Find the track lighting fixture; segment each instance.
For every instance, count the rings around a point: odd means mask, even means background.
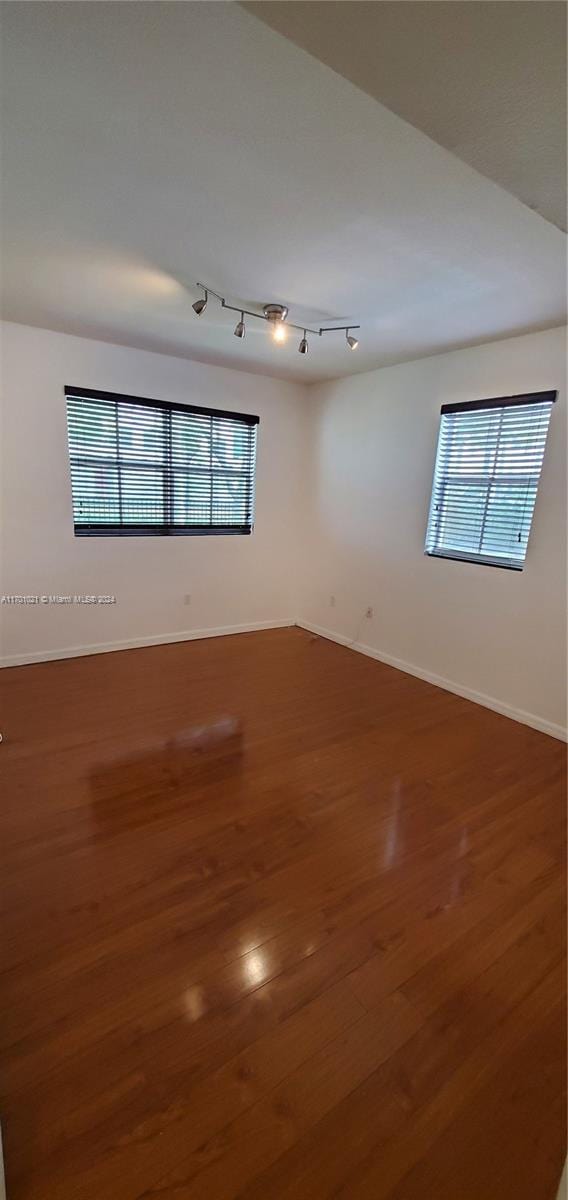
[[[205,310],[210,294],[218,300],[222,308],[241,314],[233,334],[240,339],[245,337],[245,315],[268,322],[275,342],[282,343],[286,340],[288,329],[302,330],[303,335],[298,347],[299,353],[307,355],[309,348],[307,334],[320,337],[327,332],[345,332],[347,344],[353,351],[358,345],[358,339],[350,334],[350,329],[359,329],[359,325],[322,327],[318,329],[304,328],[288,320],[288,306],[273,303],[264,305],[261,312],[241,309],[229,303],[220,295],[202,283],[197,283],[197,287],[202,289],[204,296],[193,303],[192,308],[198,317]]]
[[[204,288],[204,297],[197,300],[192,306],[193,309],[196,315],[200,316],[206,308],[208,300],[208,290]]]

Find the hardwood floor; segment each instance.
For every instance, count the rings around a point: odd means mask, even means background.
[[[9,1200],[328,1200],[553,1200],[564,1158],[563,745],[542,734],[299,629],[287,629],[40,664],[1,672],[4,741],[0,749],[3,931],[0,985],[0,1098]]]

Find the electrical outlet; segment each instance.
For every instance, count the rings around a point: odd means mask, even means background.
[[[366,610],[365,615],[366,619],[372,619],[373,617],[373,609],[370,605]]]
[[[335,595],[331,595],[329,601],[330,607],[335,607],[336,601]]]
[[[190,593],[186,593],[185,595],[184,593],[183,601],[184,605],[189,606],[191,603],[191,595]]]

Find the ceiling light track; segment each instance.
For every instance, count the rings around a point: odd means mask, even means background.
[[[351,330],[359,329],[360,325],[320,327],[316,329],[297,325],[287,319],[288,309],[286,305],[272,304],[265,304],[262,312],[247,310],[229,303],[225,298],[203,283],[197,283],[197,287],[201,288],[204,295],[191,305],[197,316],[201,316],[207,305],[210,296],[214,296],[222,308],[239,314],[239,320],[234,330],[234,335],[243,340],[246,331],[245,316],[267,322],[271,326],[273,339],[277,342],[285,342],[288,328],[303,333],[298,349],[301,354],[306,354],[308,350],[307,334],[320,337],[327,332],[344,332],[347,346],[352,350],[356,349],[359,343],[357,338],[351,335]]]

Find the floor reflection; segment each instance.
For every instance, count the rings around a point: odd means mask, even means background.
[[[469,886],[471,869],[467,860],[469,849],[469,833],[468,826],[464,825],[459,832],[458,838],[455,867],[450,880],[449,898],[445,908],[451,908],[461,901]]]
[[[243,957],[242,962],[243,972],[247,982],[254,986],[262,983],[268,975],[269,969],[265,953],[259,949],[255,949]]]
[[[205,992],[203,986],[196,985],[187,990],[184,996],[184,1006],[186,1014],[191,1022],[197,1022],[204,1014],[206,1010],[206,1005]]]
[[[118,829],[124,824],[139,825],[156,818],[170,799],[179,802],[179,790],[186,792],[194,781],[202,785],[206,776],[212,783],[234,778],[243,769],[244,737],[242,722],[235,717],[223,716],[207,724],[180,729],[168,737],[148,741],[124,754],[98,762],[87,776],[92,800],[92,812],[97,825],[106,831]]]
[[[393,781],[390,810],[385,829],[382,862],[383,868],[388,870],[395,864],[402,851],[401,838],[401,816],[403,803],[400,777]]]

